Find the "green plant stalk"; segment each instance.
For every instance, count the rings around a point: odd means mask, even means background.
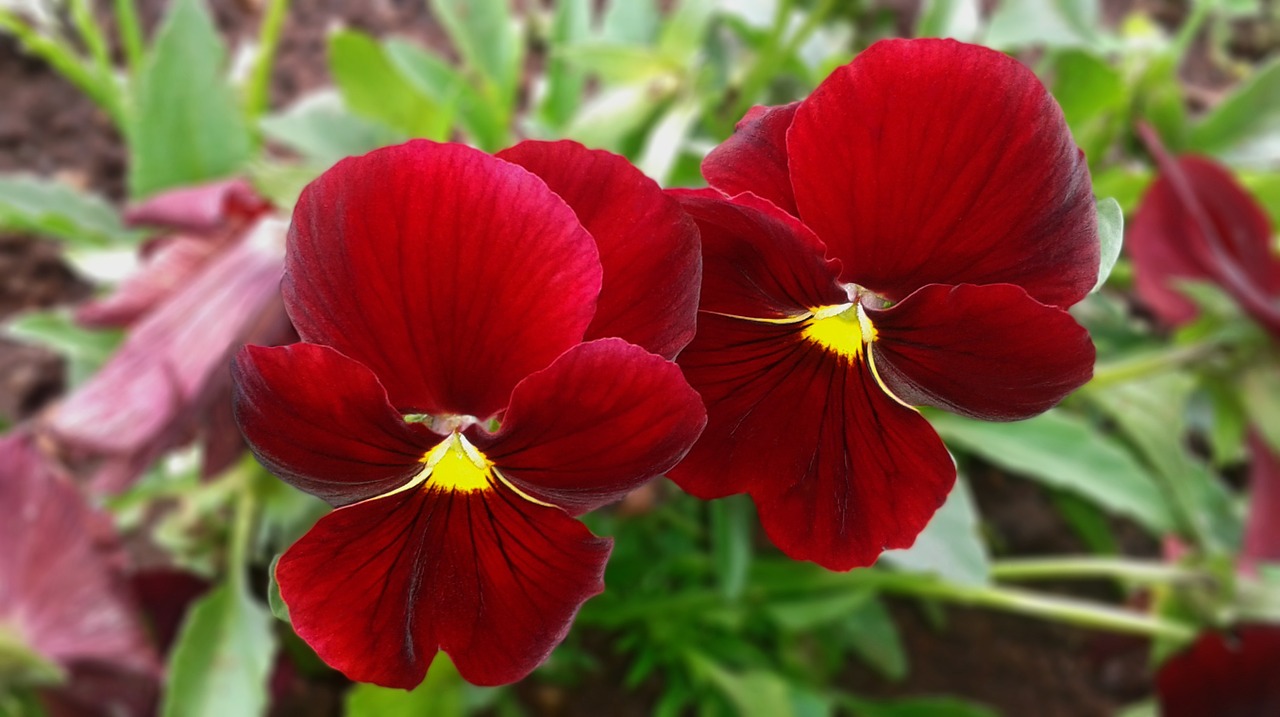
[[[1218,349],[1220,344],[1214,342],[1206,342],[1156,351],[1140,356],[1098,364],[1095,368],[1093,379],[1080,390],[1086,391],[1095,390],[1148,377],[1176,369],[1203,359]]]
[[[734,123],[756,102],[759,95],[775,72],[777,60],[781,56],[783,36],[785,32],[794,0],[780,0],[776,8],[772,26],[753,64],[746,74],[739,88],[737,100],[730,118]]]
[[[231,534],[228,549],[226,569],[228,580],[234,590],[244,592],[246,588],[247,571],[251,556],[251,548],[258,507],[258,502],[253,480],[253,466],[247,462],[253,459],[248,459],[227,479],[235,482],[236,498]]]
[[[7,11],[0,11],[0,30],[8,32],[15,36],[27,51],[46,62],[76,86],[108,114],[116,125],[121,128],[125,127],[123,106],[119,95],[114,86],[106,86],[103,82],[78,55],[63,45],[43,35]]]
[[[1012,559],[993,562],[990,567],[991,576],[996,579],[1007,580],[1075,579],[1110,578],[1132,583],[1151,584],[1180,583],[1208,578],[1204,573],[1164,563],[1088,556],[1028,559]]]
[[[271,0],[266,12],[259,34],[258,55],[246,88],[245,101],[245,112],[251,126],[256,126],[256,120],[266,111],[269,101],[270,80],[276,53],[289,6],[289,0]]]
[[[115,14],[125,60],[131,76],[135,78],[140,71],[145,57],[145,47],[136,6],[134,0],[115,0]]]
[[[109,54],[106,39],[94,19],[86,0],[71,0],[69,7],[70,15],[75,28],[80,38],[89,52],[98,73],[105,81],[113,76],[114,70]]]

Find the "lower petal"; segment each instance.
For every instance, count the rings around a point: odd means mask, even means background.
[[[1165,717],[1257,717],[1280,714],[1280,680],[1276,680],[1276,667],[1280,662],[1280,627],[1272,625],[1243,625],[1232,634],[1206,632],[1188,649],[1168,660],[1157,675],[1156,688],[1161,715]]]
[[[322,659],[354,680],[408,689],[420,683],[438,649],[448,652],[463,677],[474,684],[493,685],[519,681],[546,658],[565,635],[581,603],[603,590],[603,572],[612,542],[595,536],[559,509],[531,503],[498,483],[474,492],[410,489],[336,510],[322,519],[280,559],[276,574],[295,629]]]
[[[1009,421],[1028,418],[1049,409],[1091,378],[1096,353],[1087,331],[1064,310],[1035,301],[1021,287],[1005,284],[980,286],[968,285],[950,286],[934,284],[920,289],[890,309],[868,311],[879,337],[871,346],[879,378],[892,393],[908,404],[933,406],[980,419]]]

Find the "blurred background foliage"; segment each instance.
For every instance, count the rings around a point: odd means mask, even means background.
[[[903,615],[916,615],[913,632],[954,630],[958,604],[1088,627],[1091,643],[1073,633],[1068,648],[1083,655],[1103,643],[1102,632],[1129,635],[1143,676],[1201,629],[1244,621],[1280,621],[1280,570],[1238,571],[1247,504],[1248,425],[1280,451],[1280,361],[1274,341],[1213,285],[1187,287],[1201,315],[1175,332],[1159,327],[1133,294],[1133,266],[1122,254],[1104,286],[1074,310],[1100,349],[1095,380],[1060,407],[1018,424],[985,424],[934,411],[928,414],[967,476],[912,550],[888,552],[877,567],[838,575],[781,558],[757,532],[750,502],[741,498],[701,504],[658,482],[588,520],[596,532],[618,538],[604,594],[586,604],[565,644],[520,688],[482,689],[465,685],[442,654],[421,687],[409,693],[344,682],[294,637],[269,576],[271,561],[320,516],[325,506],[270,477],[248,457],[217,477],[201,478],[199,448],[169,445],[126,490],[88,493],[110,513],[127,545],[144,545],[149,561],[190,573],[203,582],[169,654],[159,710],[166,715],[338,714],[351,715],[688,714],[775,717],[821,715],[984,717],[1011,708],[944,694],[911,694],[909,676],[931,658],[902,634]],[[230,43],[202,0],[160,2],[159,23],[146,22],[133,0],[0,0],[0,31],[91,99],[127,146],[126,196],[105,197],[49,174],[0,174],[0,231],[47,240],[101,295],[137,270],[138,249],[154,234],[123,221],[120,207],[181,187],[245,176],[284,218],[303,185],[340,158],[413,137],[463,141],[493,152],[524,138],[568,138],[625,155],[664,186],[702,186],[698,162],[752,105],[794,102],[870,43],[891,36],[952,37],[1008,51],[1032,67],[1057,98],[1091,168],[1103,222],[1116,238],[1154,176],[1154,163],[1135,132],[1139,121],[1151,124],[1172,153],[1202,153],[1227,164],[1276,222],[1280,211],[1280,8],[1261,0],[1200,0],[1179,4],[1077,0],[923,0],[905,3],[828,0],[423,0],[439,36],[432,42],[346,26],[335,3],[323,51],[331,84],[281,105],[273,100],[274,61],[293,14],[288,0],[254,2],[255,31]],[[50,348],[67,358],[69,392],[89,381],[126,339],[128,329],[95,330],[78,324],[69,306],[11,316],[5,328],[11,337]],[[1029,550],[995,528],[977,480],[1027,482],[1048,503],[1070,549]],[[40,714],[31,685],[10,684],[0,714]],[[1130,717],[1154,713],[1148,683],[1114,698]]]

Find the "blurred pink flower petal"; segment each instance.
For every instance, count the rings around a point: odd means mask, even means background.
[[[269,203],[257,193],[249,183],[242,179],[232,179],[209,184],[182,188],[160,194],[127,209],[124,218],[128,224],[136,226],[151,226],[203,234],[224,228],[229,222],[249,220],[269,209]]]

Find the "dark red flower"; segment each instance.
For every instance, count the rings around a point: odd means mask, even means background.
[[[1280,713],[1280,625],[1242,625],[1229,634],[1204,632],[1191,647],[1169,659],[1159,670],[1156,687],[1161,717],[1274,717]]]
[[[1169,157],[1152,129],[1145,126],[1141,130],[1158,163],[1160,173],[1144,195],[1128,234],[1127,245],[1134,262],[1137,292],[1146,304],[1165,322],[1176,325],[1194,318],[1197,309],[1179,289],[1178,281],[1209,281],[1223,288],[1254,320],[1280,339],[1280,261],[1272,247],[1273,230],[1265,212],[1225,168],[1206,158],[1195,156]]]
[[[327,662],[357,680],[408,688],[420,682],[438,648],[448,652],[465,679],[483,685],[523,678],[562,640],[580,604],[599,591],[611,541],[596,537],[572,517],[609,502],[678,462],[706,422],[701,402],[669,359],[692,337],[699,276],[697,230],[672,200],[621,158],[571,143],[524,143],[495,158],[463,146],[419,141],[342,161],[308,187],[299,200],[290,234],[282,295],[304,343],[278,348],[247,347],[235,360],[237,419],[258,458],[281,478],[338,506],[282,556],[276,574],[295,629]]]
[[[706,157],[703,172],[715,190],[675,193],[702,230],[705,269],[698,335],[678,361],[708,405],[709,423],[702,439],[670,477],[697,497],[714,498],[744,492],[752,496],[769,537],[788,555],[839,570],[871,564],[884,549],[909,546],[951,489],[955,465],[934,431],[912,406],[929,405],[988,420],[1020,420],[1046,410],[1090,378],[1095,352],[1087,334],[1064,309],[1084,297],[1096,282],[1100,248],[1087,168],[1053,99],[1030,71],[1001,53],[946,40],[879,42],[825,80],[809,98],[795,105],[751,111],[731,138]]]

